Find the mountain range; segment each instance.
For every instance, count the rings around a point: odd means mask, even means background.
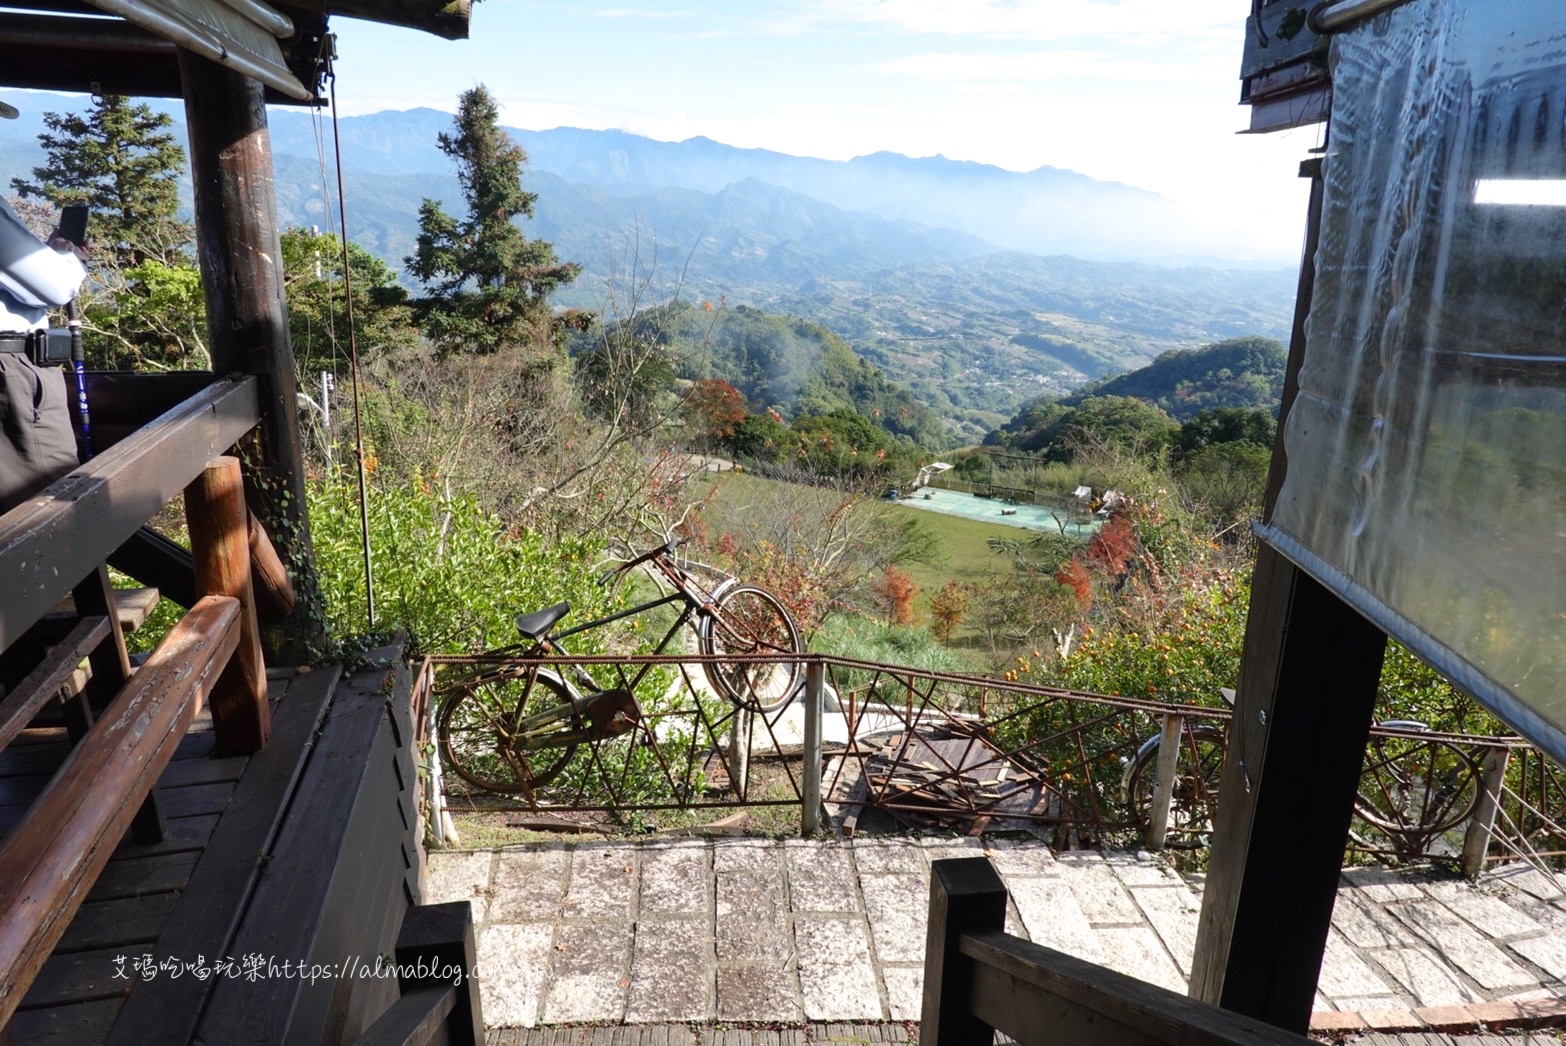
[[[547,131],[508,130],[530,157],[523,181],[539,198],[528,233],[554,242],[558,256],[583,263],[584,275],[556,301],[618,317],[674,296],[761,308],[820,322],[946,417],[967,414],[965,429],[992,426],[1025,399],[1142,366],[1163,352],[1251,334],[1284,339],[1290,322],[1295,276],[1291,266],[1257,267],[1235,263],[1174,266],[1203,252],[1175,204],[1149,192],[1046,166],[1023,174],[977,163],[880,153],[840,162],[727,146],[702,137],[669,144],[622,132],[563,128]],[[344,118],[339,123],[350,237],[399,269],[413,248],[419,202],[428,196],[461,214],[462,204],[453,166],[436,142],[453,124],[449,113],[418,109]],[[269,113],[280,218],[284,224],[336,228],[322,185],[335,189],[329,124],[314,114],[277,108]],[[24,174],[42,160],[39,111],[0,124],[0,178]]]

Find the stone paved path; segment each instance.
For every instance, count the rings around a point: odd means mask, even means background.
[[[1010,890],[1009,931],[1176,991],[1185,992],[1194,944],[1202,883],[1178,876],[1147,855],[1072,852],[1056,856],[1045,846],[1008,840],[862,838],[843,842],[750,839],[547,844],[496,851],[432,853],[426,901],[469,899],[474,903],[486,1024],[500,1029],[596,1021],[640,1026],[719,1021],[833,1022],[918,1020],[930,860],[988,855]],[[1381,1030],[1503,1021],[1509,1014],[1566,1012],[1566,893],[1560,881],[1521,865],[1488,874],[1480,884],[1368,868],[1345,871],[1317,995],[1317,1027]]]

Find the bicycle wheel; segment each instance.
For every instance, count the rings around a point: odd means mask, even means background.
[[[1403,856],[1421,855],[1435,838],[1468,820],[1479,797],[1479,769],[1472,756],[1448,741],[1410,736],[1371,736],[1355,802],[1355,815],[1390,841],[1395,852]],[[1373,837],[1362,841],[1373,845]]]
[[[494,671],[454,684],[444,695],[436,724],[442,762],[470,785],[489,792],[528,795],[557,776],[572,759],[576,743],[549,746],[549,734],[567,735],[581,729],[581,723],[563,683],[549,676],[521,671]],[[529,727],[524,720],[548,710],[563,710],[555,720]],[[526,728],[531,736],[525,740],[522,734]]]
[[[739,654],[801,654],[802,646],[797,628],[784,606],[770,593],[756,586],[738,585],[719,592],[710,614],[703,614],[699,630],[701,653],[720,657]],[[794,696],[803,675],[799,661],[774,662],[710,662],[704,665],[705,674],[715,690],[732,703],[755,711],[770,712],[782,707]]]
[[[1211,726],[1196,726],[1182,732],[1176,765],[1167,831],[1166,846],[1205,846],[1213,830],[1225,749],[1225,731]],[[1143,830],[1151,821],[1161,740],[1156,735],[1140,748],[1124,779],[1123,792],[1133,817]]]

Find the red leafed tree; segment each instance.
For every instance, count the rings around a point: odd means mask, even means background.
[[[1073,593],[1081,609],[1085,611],[1091,608],[1093,600],[1091,578],[1078,556],[1074,556],[1060,567],[1055,575],[1056,582],[1070,589]]]
[[[718,379],[702,379],[695,382],[685,402],[684,408],[688,421],[697,433],[713,444],[733,436],[748,414],[745,396],[725,380]]]
[[[913,601],[919,590],[909,574],[893,566],[887,566],[882,577],[872,583],[872,590],[889,625],[910,625],[914,622]]]

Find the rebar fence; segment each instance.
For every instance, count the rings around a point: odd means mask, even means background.
[[[436,793],[453,806],[495,804],[557,814],[725,810],[798,806],[805,832],[937,828],[966,834],[1025,830],[1063,848],[1111,846],[1198,849],[1208,845],[1219,796],[1230,709],[1081,692],[983,676],[935,672],[821,655],[803,657],[802,686],[778,708],[738,704],[713,690],[711,665],[783,658],[676,655],[635,657],[434,657],[427,660],[420,688]],[[1476,875],[1487,861],[1566,857],[1566,774],[1522,739],[1437,733],[1417,723],[1389,722],[1372,727],[1351,832],[1350,851],[1400,860],[1442,858]]]

